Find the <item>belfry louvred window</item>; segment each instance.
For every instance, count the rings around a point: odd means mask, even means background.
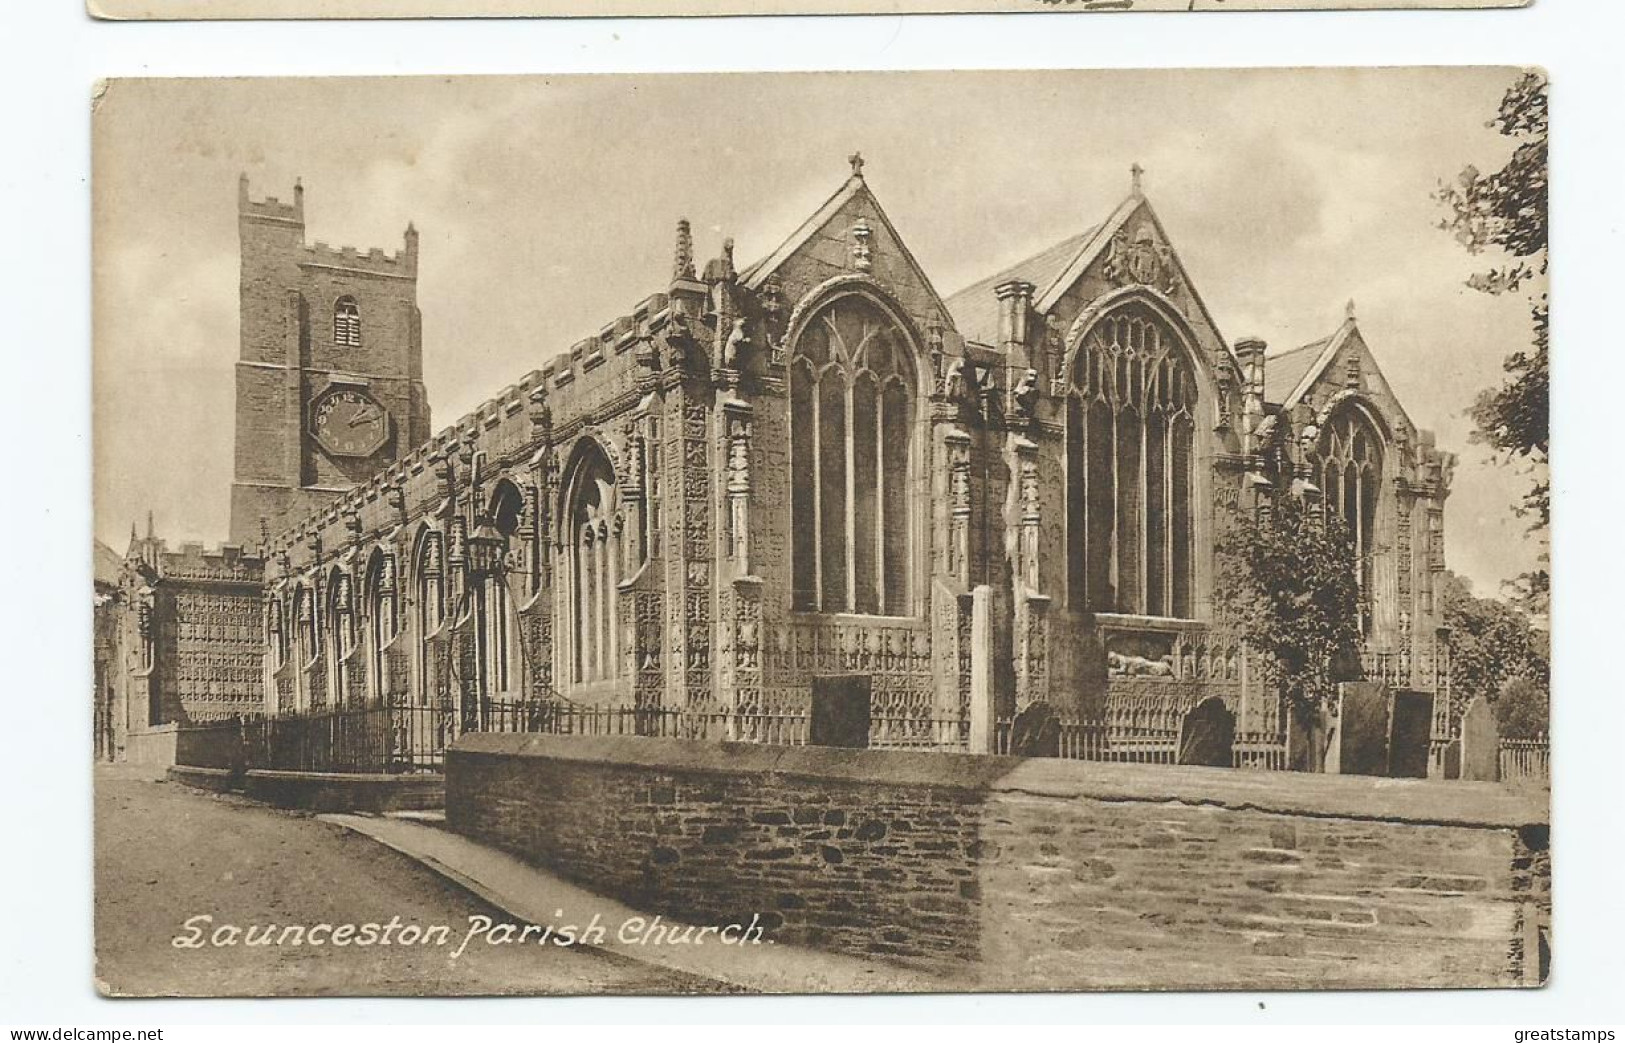
[[[1103,317],[1083,338],[1073,362],[1067,412],[1067,455],[1068,587],[1072,601],[1090,610],[1188,618],[1193,612],[1193,535],[1194,419],[1198,386],[1178,334],[1162,319],[1145,307],[1131,304]]]
[[[793,603],[797,610],[902,616],[911,612],[909,487],[914,405],[914,369],[908,338],[899,324],[878,305],[863,296],[843,296],[814,313],[795,343],[790,373],[790,411]]]
[[[335,304],[333,318],[333,339],[336,346],[345,347],[361,347],[361,322],[358,305],[353,297],[345,296],[339,298]]]

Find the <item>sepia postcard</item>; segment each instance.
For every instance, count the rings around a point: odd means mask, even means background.
[[[1545,75],[1522,68],[1445,68],[108,80],[94,100],[94,824],[97,987],[110,996],[648,994],[1539,987],[1551,968]]]
[[[1303,10],[1458,9],[1511,8],[1527,6],[1534,0],[674,0],[308,0],[85,0],[90,14],[97,18],[121,20],[307,19],[546,17],[634,17],[863,14],[1078,11],[1083,12],[1157,12]]]

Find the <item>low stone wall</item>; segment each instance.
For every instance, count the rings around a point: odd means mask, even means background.
[[[257,770],[243,771],[226,768],[173,765],[166,772],[168,780],[211,792],[240,792],[249,798],[284,808],[322,812],[354,812],[380,814],[397,811],[441,809],[445,800],[445,777],[439,774],[400,775],[321,773]]]
[[[233,770],[239,772],[243,770],[244,760],[240,727],[235,721],[210,725],[182,727],[176,732],[175,763],[190,766]]]
[[[195,726],[169,723],[127,733],[124,758],[128,763],[160,767],[183,765],[194,767],[240,769],[242,760],[240,734],[236,725],[230,723]]]
[[[936,965],[974,960],[977,887],[979,785],[1002,769],[1000,759],[899,753],[880,757],[843,750],[624,738],[470,735],[459,741],[447,759],[447,819],[453,828],[560,871],[565,876],[636,905],[704,924],[748,923],[758,914],[775,940]]]
[[[124,759],[127,763],[158,767],[166,767],[176,763],[176,748],[177,726],[173,724],[156,726],[142,731],[131,730],[125,735]]]
[[[942,974],[951,986],[1013,989],[1458,987],[1533,984],[1550,903],[1544,805],[1489,785],[954,755],[561,736],[468,735],[447,756],[448,825],[645,910],[701,924],[747,921],[759,913],[775,940],[892,960]]]
[[[170,781],[211,792],[226,792],[242,789],[242,777],[228,769],[174,765],[167,769],[166,778]]]
[[[445,777],[438,774],[385,775],[276,771],[255,769],[245,773],[242,786],[245,796],[281,807],[320,812],[359,812],[380,814],[394,811],[439,809],[445,802]]]
[[[1538,984],[1538,931],[1549,922],[1550,902],[1544,807],[1513,799],[1493,785],[1198,769],[1177,769],[1032,760],[990,790],[983,822],[984,956],[998,980],[1122,987],[1289,989],[1293,988],[1474,987]]]

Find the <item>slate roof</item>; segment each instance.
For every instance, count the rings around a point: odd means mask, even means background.
[[[1303,346],[1266,357],[1265,370],[1265,401],[1275,404],[1283,404],[1303,379],[1314,367],[1333,338],[1327,337]]]
[[[96,585],[117,586],[123,570],[123,557],[115,552],[107,545],[98,539],[93,539],[93,580]]]
[[[956,328],[965,339],[986,345],[995,345],[998,334],[998,301],[993,292],[995,287],[1005,282],[1018,279],[1033,284],[1041,294],[1060,276],[1098,232],[1101,226],[1097,225],[1080,234],[1069,237],[1026,259],[949,296],[945,301]]]

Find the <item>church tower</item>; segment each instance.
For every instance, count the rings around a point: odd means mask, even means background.
[[[305,244],[303,187],[296,182],[291,204],[274,198],[251,199],[246,174],[239,180],[240,282],[240,356],[236,368],[235,459],[229,540],[248,547],[259,543],[263,529],[275,533],[397,461],[430,437],[430,417],[422,375],[421,319],[416,300],[419,234],[408,224],[402,249],[393,253]]]

